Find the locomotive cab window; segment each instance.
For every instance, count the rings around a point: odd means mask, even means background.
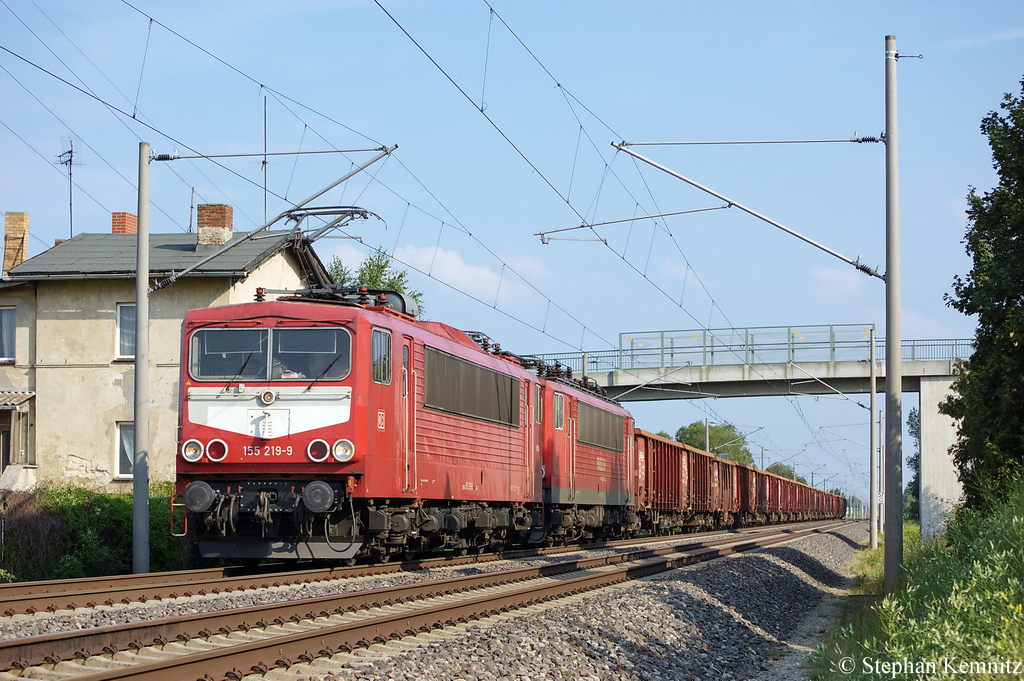
[[[372,333],[372,355],[371,359],[372,369],[372,377],[374,382],[387,385],[391,383],[391,336],[390,332],[380,329],[373,328]]]
[[[285,380],[321,379],[338,380],[347,376],[350,368],[350,346],[348,332],[340,328],[279,328],[273,330],[273,353],[271,371],[271,378]]]
[[[534,406],[535,416],[535,420],[538,424],[542,422],[543,408],[543,394],[542,387],[539,383],[535,385],[535,402]]]
[[[189,366],[191,375],[198,380],[336,380],[346,377],[350,369],[350,336],[344,328],[299,328],[253,329],[228,328],[224,329],[201,329],[192,335],[189,350]]]
[[[564,395],[556,392],[553,397],[553,412],[554,428],[560,430],[564,429]]]
[[[190,367],[192,375],[198,379],[216,380],[265,379],[267,374],[269,330],[265,329],[206,329],[195,332],[191,340]]]

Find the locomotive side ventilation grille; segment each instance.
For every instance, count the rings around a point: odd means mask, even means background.
[[[578,441],[616,451],[623,451],[623,442],[624,420],[621,415],[611,413],[584,403],[580,401],[578,410],[579,422],[579,430]]]
[[[424,402],[426,407],[469,417],[518,427],[520,420],[520,381],[516,378],[466,361],[426,346],[425,350],[424,379],[425,391]]]

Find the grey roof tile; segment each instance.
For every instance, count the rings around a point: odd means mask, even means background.
[[[12,280],[28,280],[70,276],[119,278],[135,275],[137,235],[108,234],[80,234],[12,268],[8,274]],[[247,233],[235,232],[232,240],[239,244],[195,271],[195,276],[249,272],[277,251],[288,246],[291,240],[289,231],[261,232],[250,240]],[[154,277],[167,275],[174,271],[180,271],[216,251],[220,246],[197,246],[195,233],[150,233],[150,271]]]
[[[23,402],[31,398],[35,395],[35,391],[21,390],[0,390],[0,410],[7,409],[14,409]]]

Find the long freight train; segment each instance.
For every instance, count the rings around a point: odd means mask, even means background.
[[[172,505],[185,508],[186,523],[204,556],[235,558],[320,558],[350,563],[363,555],[377,561],[435,550],[478,551],[501,547],[623,537],[640,531],[663,532],[843,517],[845,499],[634,428],[632,416],[590,382],[574,380],[566,370],[507,353],[480,334],[463,332],[442,323],[416,320],[415,302],[399,293],[333,287],[306,290],[270,301],[260,289],[255,302],[189,311],[183,324],[177,481]]]

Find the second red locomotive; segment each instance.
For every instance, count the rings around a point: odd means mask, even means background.
[[[654,531],[840,517],[846,512],[841,498],[635,429],[630,413],[591,386],[555,369],[503,351],[484,337],[435,322],[416,321],[414,302],[402,294],[333,287],[307,290],[274,300],[196,310],[185,315],[183,334],[177,494],[204,556],[251,559],[274,557],[336,559],[348,563],[363,555],[378,561],[434,550],[477,551],[514,544],[536,544],[623,536],[643,529]]]

